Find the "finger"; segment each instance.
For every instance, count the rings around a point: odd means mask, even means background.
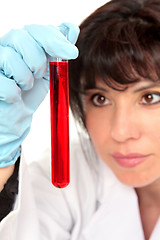
[[[22,99],[26,107],[27,105],[28,109],[32,110],[32,112],[36,110],[45,97],[49,89],[49,81],[43,81],[40,79],[36,79],[34,83],[34,84],[33,88],[29,91],[23,91],[22,94]]]
[[[21,90],[18,86],[14,80],[10,79],[9,79],[6,77],[1,73],[0,74],[0,101],[5,101],[9,103],[11,103],[19,101],[21,98]]]
[[[24,30],[11,30],[10,32],[1,38],[0,39],[0,44],[3,46],[7,46],[11,47],[17,52],[20,54],[23,60],[34,75],[36,78],[40,78],[45,75],[44,74],[46,70],[46,66],[47,62],[46,56],[44,51],[34,39]]]
[[[78,55],[78,50],[71,42],[67,40],[57,27],[51,26],[35,25],[31,25],[29,26],[25,26],[25,30],[39,43],[39,45],[45,49],[46,53],[53,57],[58,57],[66,59],[73,59],[77,57]]]
[[[13,79],[17,85],[23,90],[29,90],[33,85],[34,78],[31,72],[19,54],[9,47],[4,47],[0,46],[0,64],[1,74],[2,72],[5,77],[12,79],[9,81],[13,83]],[[5,82],[2,83],[4,84],[0,85],[3,89],[3,86],[1,85],[5,85]]]
[[[80,30],[79,27],[74,24],[66,22],[63,23],[59,26],[60,30],[62,26],[67,27],[68,31],[67,35],[67,39],[73,44],[75,44],[77,40]]]

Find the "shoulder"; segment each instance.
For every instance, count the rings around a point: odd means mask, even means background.
[[[45,201],[52,205],[53,209],[56,206],[61,206],[62,209],[66,209],[65,217],[69,212],[72,216],[72,219],[78,223],[83,217],[83,223],[85,223],[95,210],[96,203],[97,179],[97,166],[96,168],[97,161],[90,143],[89,139],[83,138],[82,143],[79,139],[75,139],[71,141],[70,150],[70,184],[66,188],[62,189],[58,189],[53,186],[51,182],[51,162],[50,149],[46,149],[41,158],[37,160],[29,166],[29,169],[35,194],[38,202]],[[41,198],[43,194],[43,199]]]

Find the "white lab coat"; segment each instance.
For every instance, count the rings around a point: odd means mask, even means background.
[[[142,228],[140,218],[136,193],[132,188],[122,185],[108,168],[101,160],[97,158],[90,144],[85,139],[82,150],[80,142],[72,143],[71,148],[71,181],[69,186],[64,189],[57,189],[51,184],[50,177],[50,154],[47,150],[39,161],[32,164],[28,167],[25,162],[23,155],[20,166],[19,183],[19,193],[13,210],[0,224],[0,240],[104,240],[144,240],[144,237]],[[151,240],[160,240],[160,218],[150,239]]]

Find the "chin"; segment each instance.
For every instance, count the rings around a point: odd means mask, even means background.
[[[151,178],[139,176],[134,176],[131,174],[126,174],[128,175],[123,174],[123,176],[117,176],[118,180],[123,184],[134,188],[140,188],[145,187],[149,185],[150,185],[155,182],[158,178]]]

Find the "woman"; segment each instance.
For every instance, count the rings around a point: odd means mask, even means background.
[[[159,141],[160,131],[159,127],[160,87],[160,23],[160,3],[157,1],[122,1],[112,1],[96,11],[85,21],[81,25],[81,33],[77,43],[80,54],[79,58],[72,63],[70,71],[71,75],[71,104],[74,114],[84,125],[88,132],[96,151],[101,158],[111,169],[122,184],[134,187],[138,197],[141,219],[146,239],[148,239],[160,215],[160,160]],[[82,89],[82,94],[78,91]]]
[[[80,26],[80,34],[76,45],[79,50],[79,56],[76,60],[70,61],[70,102],[73,113],[85,130],[85,137],[80,131],[80,139],[71,144],[71,184],[63,190],[54,188],[50,182],[50,165],[49,157],[46,153],[40,160],[29,167],[31,177],[27,175],[23,157],[21,157],[19,172],[19,193],[13,209],[2,221],[0,236],[8,236],[8,239],[82,239],[141,240],[147,239],[156,240],[160,237],[160,159],[159,145],[160,137],[159,121],[160,113],[160,77],[159,64],[160,42],[160,4],[158,0],[112,0],[90,15]],[[1,166],[11,165],[12,169],[9,175],[16,172],[18,167],[12,167],[20,153],[19,147],[29,130],[32,115],[46,93],[47,82],[43,80],[48,78],[45,68],[47,62],[46,56],[62,55],[58,52],[60,48],[52,49],[52,45],[48,44],[48,38],[51,28],[39,26],[28,26],[19,36],[19,31],[13,36],[12,32],[0,39],[2,48],[8,47],[10,52],[14,48],[14,55],[23,67],[14,73],[16,67],[11,69],[11,73],[3,70],[10,69],[2,67],[4,77],[10,80],[10,87],[14,79],[17,83],[15,94],[4,89],[1,104],[1,119],[5,117],[7,123],[8,114],[14,121],[17,133],[10,134],[14,129],[6,124],[1,132],[3,143],[1,158]],[[78,30],[71,25],[69,41],[73,44],[61,41],[62,36],[56,31],[53,35],[58,36],[58,43],[65,47],[70,47],[65,57],[71,59],[77,57],[77,50],[74,46]],[[28,54],[24,51],[29,46],[34,57],[38,56],[41,63],[39,68],[29,61]],[[9,151],[12,146],[12,161],[5,160],[4,155]],[[10,56],[7,61],[15,65]],[[21,72],[27,74],[21,80]],[[22,45],[22,41],[27,37],[26,44]],[[27,70],[22,63],[22,59],[28,67]],[[10,144],[6,144],[6,139],[10,139]],[[7,233],[8,225],[12,231]],[[17,58],[17,53],[21,55],[21,59]],[[17,108],[22,110],[15,114]],[[57,44],[55,37],[53,46]],[[31,187],[29,181],[30,177],[32,180]],[[17,157],[13,161],[13,155]],[[8,138],[4,137],[8,134]]]

